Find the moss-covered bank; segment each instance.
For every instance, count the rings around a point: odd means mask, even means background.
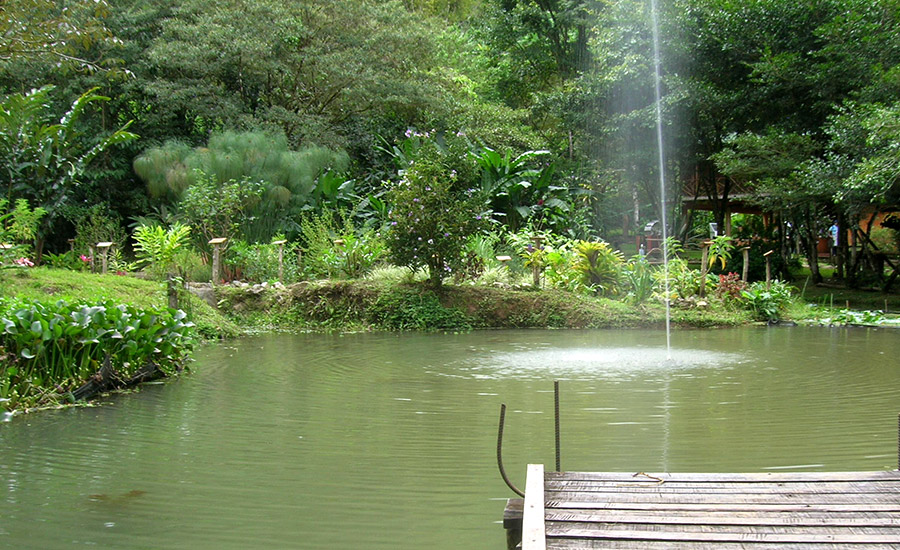
[[[558,290],[520,290],[482,286],[446,286],[438,293],[419,285],[362,281],[333,281],[329,282],[301,283],[285,287],[261,286],[248,287],[230,286],[217,287],[216,294],[219,310],[240,326],[260,330],[413,330],[452,331],[491,328],[650,328],[665,326],[664,306],[655,303],[636,307],[623,302],[574,294]],[[699,327],[733,326],[749,322],[751,318],[745,311],[703,307],[677,308],[672,309],[672,322],[680,326]]]

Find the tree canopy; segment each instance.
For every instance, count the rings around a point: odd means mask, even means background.
[[[512,161],[529,152],[542,151],[540,174],[501,182],[490,202],[510,226],[570,223],[580,237],[635,230],[665,209],[689,231],[678,205],[684,188],[712,204],[714,220],[721,222],[729,208],[729,185],[740,183],[770,197],[816,197],[818,218],[840,216],[849,225],[864,206],[886,207],[897,202],[900,83],[900,0],[825,0],[805,3],[782,0],[674,0],[658,3],[665,180],[673,183],[667,204],[660,199],[655,130],[654,57],[649,3],[641,0],[338,0],[200,2],[161,0],[83,1],[11,0],[0,6],[0,88],[9,102],[26,97],[32,87],[56,85],[35,125],[48,125],[88,90],[111,99],[71,125],[83,136],[109,136],[133,119],[129,129],[143,139],[103,151],[79,175],[84,184],[71,192],[69,219],[84,214],[86,206],[102,203],[121,218],[176,205],[197,169],[221,183],[246,177],[266,184],[259,204],[278,222],[253,234],[262,239],[295,223],[298,213],[325,208],[384,207],[385,181],[402,181],[390,150],[411,130],[463,136],[473,154]],[[552,217],[531,215],[552,198],[558,209]],[[811,218],[783,210],[794,226],[814,223]],[[48,233],[63,231],[59,216],[50,216]],[[30,197],[36,207],[46,203],[37,185]],[[7,184],[4,198],[18,198]]]

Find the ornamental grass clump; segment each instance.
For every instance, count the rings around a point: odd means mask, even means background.
[[[186,320],[186,314],[180,310],[144,310],[133,306],[104,302],[95,305],[71,304],[61,301],[51,305],[29,300],[0,303],[0,376],[0,403],[9,410],[31,406],[49,396],[60,396],[69,392],[95,374],[107,355],[120,376],[130,376],[151,361],[165,374],[172,374],[181,368],[193,345],[193,323]]]

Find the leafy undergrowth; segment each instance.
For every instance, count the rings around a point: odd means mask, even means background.
[[[336,331],[381,330],[465,331],[474,329],[529,328],[618,328],[663,327],[665,322],[665,310],[661,304],[647,304],[637,307],[618,301],[579,295],[553,289],[536,291],[465,285],[447,286],[438,294],[422,285],[365,281],[334,281],[296,284],[282,289],[272,288],[254,291],[233,287],[220,287],[217,292],[221,310],[246,329],[269,330],[323,330]],[[673,324],[698,327],[731,326],[748,322],[751,318],[746,312],[726,310],[674,308],[672,314]]]
[[[110,301],[120,304],[128,304],[144,309],[166,308],[168,304],[165,283],[128,276],[103,275],[67,270],[40,267],[31,269],[0,269],[0,296],[9,298],[28,299],[51,304],[61,300],[71,303],[93,304]],[[195,325],[199,336],[206,339],[237,337],[240,332],[235,325],[204,301],[190,293],[181,290],[179,294],[179,307],[184,310]]]
[[[196,335],[209,339],[239,335],[237,327],[202,300],[184,291],[179,292],[180,309],[170,309],[163,283],[113,275],[100,275],[64,270],[37,268],[37,269],[0,269],[0,382],[0,409],[19,411],[57,406],[74,401],[81,392],[74,390],[101,376],[101,364],[108,363],[116,385],[129,379],[141,380],[154,371],[167,375],[180,371],[187,358]]]

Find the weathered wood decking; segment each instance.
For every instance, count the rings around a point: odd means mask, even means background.
[[[736,549],[841,548],[864,549],[900,548],[900,472],[795,473],[641,474],[618,473],[544,472],[543,465],[529,465],[522,516],[522,550],[609,548],[624,549]],[[507,515],[514,515],[517,504],[511,501]]]

